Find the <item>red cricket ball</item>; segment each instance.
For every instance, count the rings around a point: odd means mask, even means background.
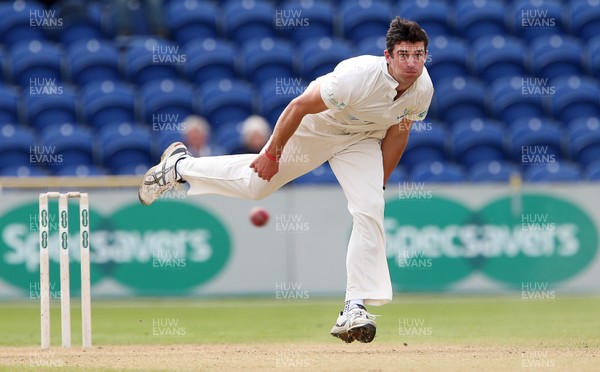
[[[269,219],[269,214],[264,208],[260,207],[255,207],[250,210],[250,219],[253,224],[258,227],[262,227],[262,226],[266,225]]]

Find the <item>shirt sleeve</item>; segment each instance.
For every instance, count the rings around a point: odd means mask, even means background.
[[[433,94],[433,86],[432,88],[420,94],[416,98],[416,103],[412,111],[404,117],[407,119],[413,121],[421,121],[425,119],[427,115],[431,102]]]
[[[356,83],[361,80],[360,77],[357,77],[356,69],[347,60],[340,63],[332,72],[317,79],[320,83],[320,91],[321,97],[328,108],[335,111],[342,111],[346,106],[350,106],[356,103],[360,98],[360,89],[357,89]]]

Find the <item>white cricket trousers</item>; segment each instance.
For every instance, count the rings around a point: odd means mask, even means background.
[[[353,227],[348,246],[346,263],[347,277],[346,300],[362,299],[366,305],[382,305],[392,300],[392,290],[386,257],[386,242],[383,224],[384,214],[383,167],[380,137],[374,132],[348,134],[328,125],[315,115],[307,115],[286,145],[280,160],[279,171],[269,182],[261,179],[249,166],[257,154],[229,155],[197,158],[189,157],[178,161],[177,173],[191,185],[187,195],[214,194],[249,199],[261,199],[271,194],[284,185],[328,161],[347,198],[349,211],[353,218]]]

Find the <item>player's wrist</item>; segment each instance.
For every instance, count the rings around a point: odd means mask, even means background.
[[[279,162],[279,156],[273,155],[266,149],[265,150],[265,156],[270,160],[275,162]]]

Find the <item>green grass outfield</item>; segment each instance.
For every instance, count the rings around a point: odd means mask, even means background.
[[[393,303],[382,307],[370,307],[370,313],[379,314],[377,336],[374,342],[389,344],[418,344],[507,345],[516,346],[589,348],[596,351],[600,348],[600,297],[569,296],[558,294],[551,300],[522,300],[518,294],[501,297],[470,297],[431,295],[397,295]],[[306,343],[341,342],[334,339],[328,334],[340,308],[341,302],[327,299],[285,300],[250,298],[230,299],[158,299],[128,300],[94,300],[92,305],[93,345],[164,344],[279,343],[283,342]],[[37,346],[40,341],[39,303],[35,301],[24,302],[0,301],[0,346]],[[74,347],[81,344],[80,307],[75,307],[78,299],[73,298],[72,325]],[[52,345],[60,345],[59,302],[52,302]]]

